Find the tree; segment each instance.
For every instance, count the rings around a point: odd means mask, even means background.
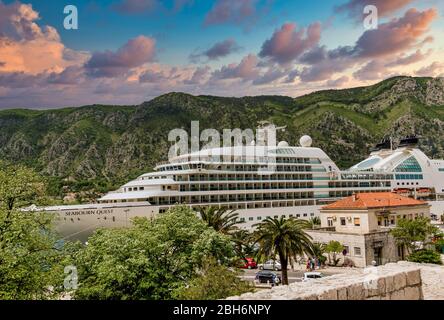
[[[323,255],[326,253],[326,245],[321,243],[313,243],[312,250],[312,257],[317,259],[322,264],[324,264],[327,258]]]
[[[320,227],[321,225],[321,221],[320,217],[314,217],[310,218],[307,222],[309,228],[311,229],[315,229]]]
[[[98,230],[89,238],[88,245],[78,252],[73,259],[73,264],[77,266],[79,274],[79,287],[73,296],[77,299],[137,300],[144,299],[154,300],[174,298],[176,292],[195,279],[206,262],[210,259],[217,261],[223,266],[231,265],[234,255],[234,250],[229,237],[215,231],[198,218],[192,210],[186,207],[181,206],[170,209],[167,213],[161,214],[155,219],[136,218],[132,228]]]
[[[50,299],[55,292],[49,289],[60,284],[63,271],[59,264],[64,255],[57,244],[57,237],[53,228],[54,216],[40,211],[34,212],[21,210],[20,208],[38,201],[43,194],[44,186],[39,176],[32,170],[20,165],[1,163],[0,168],[0,299]]]
[[[176,298],[186,300],[214,300],[227,298],[227,297],[239,295],[253,290],[252,286],[239,278],[240,272],[238,271],[229,269],[217,263],[214,259],[211,259],[204,264],[199,276],[190,281],[189,285],[178,290],[177,289]]]
[[[212,206],[205,208],[200,209],[200,215],[202,219],[207,225],[211,227],[218,232],[225,234],[229,234],[237,230],[237,225],[240,224],[238,220],[239,214],[234,211],[229,211],[224,208],[218,208],[214,206]]]
[[[406,219],[400,219],[397,224],[395,228],[391,230],[391,233],[395,239],[398,245],[402,245],[407,249],[407,253],[409,254],[418,249],[418,242],[425,246],[431,243],[431,238],[440,233],[439,228],[431,224],[429,219],[424,217],[420,217],[414,220]]]
[[[254,255],[254,249],[251,247],[253,246],[252,239],[250,232],[244,229],[240,229],[235,231],[230,234],[230,238],[234,245],[238,257],[243,259],[249,256]]]
[[[289,259],[305,253],[312,254],[312,245],[311,238],[304,230],[306,226],[306,221],[295,219],[287,219],[283,217],[278,218],[267,218],[261,223],[257,225],[257,229],[254,234],[255,241],[259,244],[259,254],[268,257],[274,257],[278,254],[282,269],[282,280],[284,285],[288,284],[288,276],[287,271]]]
[[[424,249],[420,249],[413,252],[408,256],[407,260],[412,262],[423,263],[439,264],[440,265],[442,264],[441,257],[439,253],[433,250]]]
[[[340,259],[338,257],[337,259],[337,254],[341,253],[344,249],[344,247],[340,242],[332,240],[332,241],[329,242],[325,248],[326,252],[329,253],[328,260],[329,258],[329,263],[334,265],[335,267],[338,264]],[[331,256],[332,254],[332,258]]]

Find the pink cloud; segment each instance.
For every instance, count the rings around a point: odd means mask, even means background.
[[[419,62],[425,59],[430,56],[432,50],[427,51],[426,53],[422,53],[422,51],[418,49],[417,51],[409,55],[402,55],[398,57],[393,61],[387,64],[386,66],[389,67],[405,66]]]
[[[211,10],[206,16],[204,22],[205,26],[229,23],[239,25],[241,25],[247,22],[250,23],[255,20],[258,15],[256,7],[258,0],[217,0],[216,3]]]
[[[421,68],[414,73],[418,76],[425,77],[433,77],[440,76],[440,77],[444,76],[444,63],[436,61],[431,64],[427,66]]]
[[[193,62],[197,62],[201,57],[205,57],[209,60],[217,60],[220,58],[228,56],[229,54],[237,52],[241,50],[241,48],[234,39],[227,39],[220,42],[215,43],[213,46],[206,50],[199,53],[191,54],[189,59]]]
[[[380,25],[378,29],[366,31],[359,39],[356,44],[355,53],[362,57],[376,57],[394,54],[410,49],[421,44],[421,37],[425,35],[429,30],[431,22],[436,19],[438,14],[436,9],[432,8],[425,11],[419,11],[416,9],[411,9],[406,12],[404,16],[398,19],[394,19],[389,22]]]
[[[306,29],[297,30],[295,23],[285,23],[280,29],[275,31],[270,39],[265,41],[259,54],[260,57],[264,58],[268,58],[280,64],[287,64],[293,61],[303,54],[306,51],[316,46],[319,42],[321,35],[321,24],[318,22],[312,24]]]
[[[336,12],[347,12],[348,16],[353,19],[360,22],[363,21],[363,15],[364,8],[368,5],[372,5],[376,6],[378,10],[378,14],[382,17],[388,16],[393,13],[401,9],[414,1],[412,0],[374,0],[370,1],[366,0],[349,0],[348,2],[340,6],[336,7]]]
[[[336,88],[345,86],[349,81],[350,80],[348,76],[343,76],[333,80],[328,80],[326,84],[327,84],[328,87],[331,87]]]
[[[240,63],[238,64],[233,63],[223,67],[219,70],[214,71],[212,78],[216,80],[225,79],[235,79],[252,80],[259,75],[258,62],[258,58],[252,54],[247,55],[249,56],[244,57]]]
[[[138,37],[130,40],[123,46],[115,52],[109,51],[99,52],[95,52],[85,66],[88,72],[88,74],[94,77],[116,77],[124,75],[132,69],[154,60],[155,54],[155,39],[143,36]]]
[[[0,2],[0,59],[3,63],[0,66],[0,72],[21,72],[30,73],[35,75],[44,72],[60,72],[69,66],[84,62],[89,56],[85,53],[77,52],[67,49],[61,41],[56,29],[50,26],[46,26],[40,27],[36,22],[39,18],[38,12],[34,11],[31,5],[22,4],[17,2],[8,5]]]

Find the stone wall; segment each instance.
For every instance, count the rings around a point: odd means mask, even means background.
[[[421,270],[417,265],[413,265],[398,263],[391,263],[383,266],[367,268],[362,274],[344,274],[336,275],[306,282],[293,283],[287,286],[279,286],[271,289],[229,298],[227,300],[420,300],[424,299],[422,285]]]

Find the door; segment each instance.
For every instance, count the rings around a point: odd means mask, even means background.
[[[378,247],[380,248],[374,248],[374,259],[379,267],[380,264],[381,266],[382,264],[382,248]]]

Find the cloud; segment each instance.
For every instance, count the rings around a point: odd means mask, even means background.
[[[421,68],[414,73],[418,76],[425,77],[430,77],[443,76],[442,71],[443,73],[444,67],[444,63],[436,61],[431,64],[427,66]]]
[[[274,32],[271,38],[265,41],[259,54],[260,58],[268,58],[280,64],[284,65],[290,63],[299,57],[305,52],[318,45],[321,35],[321,24],[318,22],[312,24],[306,29],[297,30],[295,23],[286,23],[279,29]]]
[[[233,79],[252,80],[256,78],[259,74],[258,63],[258,57],[252,54],[245,56],[239,64],[234,63],[223,67],[219,70],[214,71],[212,75],[212,80]]]
[[[402,55],[398,57],[393,61],[389,63],[386,64],[387,67],[391,67],[404,66],[416,63],[421,61],[425,59],[431,55],[432,50],[428,50],[426,53],[422,53],[419,49],[417,51],[409,55]]]
[[[214,25],[224,24],[245,25],[246,23],[250,24],[254,22],[259,15],[256,5],[258,4],[259,0],[217,0],[212,9],[208,13],[205,18],[204,23],[205,26]]]
[[[271,83],[277,80],[282,78],[287,75],[287,71],[276,68],[269,68],[267,71],[253,81],[253,85],[262,85]]]
[[[365,81],[370,80],[375,80],[383,78],[386,74],[387,70],[386,66],[384,62],[380,60],[372,60],[363,67],[354,73],[353,74],[354,78]]]
[[[378,15],[382,17],[388,16],[393,13],[397,11],[410,4],[414,0],[374,0],[370,1],[366,0],[349,0],[348,2],[335,8],[335,11],[339,13],[346,12],[349,17],[354,20],[358,22],[362,22],[364,14],[364,8],[368,5],[375,5],[378,9]]]
[[[50,26],[46,26],[40,27],[36,22],[39,18],[38,12],[34,11],[31,5],[23,4],[17,2],[10,4],[4,4],[0,1],[0,61],[4,62],[0,66],[0,72],[19,72],[30,73],[35,75],[44,72],[61,72],[68,66],[82,63],[88,58],[88,54],[67,49],[61,41],[56,29]]]
[[[235,40],[231,39],[227,39],[220,42],[215,43],[212,47],[202,52],[195,54],[191,54],[189,58],[193,62],[198,62],[201,57],[205,57],[209,60],[217,60],[220,58],[225,57],[232,53],[240,51],[241,47],[237,44]]]
[[[112,6],[112,7],[115,11],[120,12],[127,14],[139,14],[154,11],[160,3],[156,0],[124,0],[119,3]]]
[[[47,79],[47,82],[52,84],[67,85],[76,85],[83,81],[85,77],[84,76],[84,68],[80,66],[72,66],[68,67],[60,73],[50,73]]]
[[[191,78],[184,81],[184,84],[189,85],[195,85],[202,84],[206,79],[211,69],[210,67],[206,66],[202,67],[197,67]]]
[[[349,81],[350,80],[348,76],[343,76],[333,80],[328,80],[326,84],[327,84],[328,87],[335,87],[333,88],[341,87],[345,86]]]
[[[368,30],[361,36],[357,42],[353,53],[362,57],[378,57],[401,52],[412,48],[421,44],[422,39],[420,39],[425,33],[429,31],[429,27],[432,21],[436,18],[438,14],[436,9],[432,8],[422,12],[415,9],[411,9],[406,12],[404,16],[398,19],[394,19],[386,23],[380,25],[378,29]]]
[[[86,63],[85,67],[89,75],[93,77],[118,77],[127,74],[132,69],[154,60],[155,54],[155,41],[153,38],[142,36],[130,40],[123,46],[115,52],[110,51],[96,52],[92,55],[91,59]]]
[[[400,18],[391,20],[381,25],[375,30],[368,30],[363,33],[353,46],[342,46],[328,51],[325,47],[314,47],[303,54],[297,61],[306,65],[302,70],[300,75],[300,79],[307,82],[329,80],[333,76],[357,65],[368,64],[354,74],[361,79],[368,79],[376,77],[378,67],[384,63],[378,61],[380,60],[390,61],[399,54],[418,48],[425,44],[430,42],[430,37],[426,35],[429,29],[431,23],[437,16],[436,8],[423,11],[419,11],[415,9],[410,9]],[[415,56],[403,61],[405,63],[419,57]],[[365,71],[369,72],[368,76],[363,75]],[[372,63],[368,61],[379,60]]]

